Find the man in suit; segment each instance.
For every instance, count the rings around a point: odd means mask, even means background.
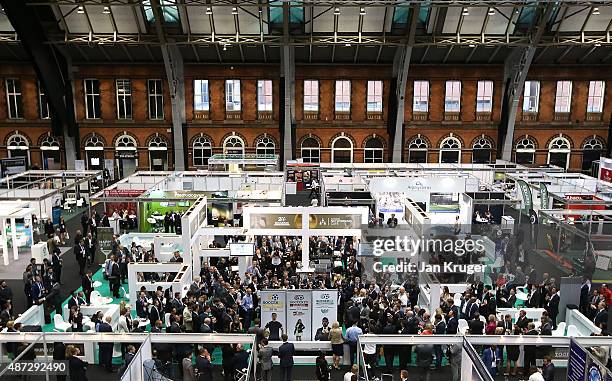
[[[589,279],[585,277],[583,283],[581,287],[580,300],[580,312],[584,314],[585,315],[587,315],[588,306],[589,304],[589,295],[591,288],[591,284],[590,279]]]
[[[148,314],[148,303],[145,292],[141,292],[139,298],[136,302],[136,308],[137,316],[140,318],[146,318]]]
[[[84,241],[86,253],[86,258],[88,263],[91,264],[94,262],[96,248],[95,246],[95,242],[90,232],[89,234],[88,232],[87,236]]]
[[[211,358],[209,353],[207,349],[203,348],[199,350],[199,355],[196,359],[195,368],[198,376],[198,380],[213,380],[212,369]]]
[[[456,316],[454,316],[454,312],[451,310],[448,315],[448,319],[446,323],[446,334],[457,334],[458,328],[458,320]]]
[[[287,334],[282,334],[282,338],[283,344],[279,347],[278,352],[278,356],[280,360],[281,376],[281,381],[292,381],[292,369],[294,364],[293,357],[295,353],[295,348],[293,344],[288,342],[288,338]]]
[[[74,292],[71,295],[71,297],[68,302],[68,309],[70,309],[75,306],[79,306],[85,304],[85,301],[82,296],[82,291],[77,294],[78,293]]]
[[[111,372],[115,372],[112,365],[112,356],[114,343],[110,342],[99,342],[99,361],[100,365],[104,367],[107,371]],[[105,321],[101,322],[98,326],[98,332],[113,332],[112,328],[110,324],[111,320],[111,316],[106,316]]]
[[[113,294],[113,298],[119,298],[120,276],[121,276],[119,266],[116,261],[116,257],[113,255],[111,258],[110,270],[109,279],[110,288]]]
[[[551,356],[544,356],[542,369],[542,373],[544,380],[545,381],[554,381],[555,366],[554,365],[551,360]]]
[[[557,329],[557,318],[559,311],[559,307],[560,297],[556,287],[551,287],[551,293],[550,297],[546,306],[546,310],[548,313],[551,320],[552,325],[553,329]]]
[[[268,346],[268,340],[265,338],[263,338],[258,352],[258,357],[260,364],[262,372],[261,376],[263,381],[272,381],[272,371],[273,365],[272,358],[273,352],[272,348]]]
[[[85,296],[85,300],[87,304],[90,304],[90,297],[93,290],[92,270],[88,270],[84,276],[82,276],[82,289]]]
[[[497,363],[501,357],[497,348],[494,344],[489,347],[483,351],[483,362],[489,373],[494,380],[497,373]]]
[[[536,365],[536,353],[537,347],[534,345],[525,345],[524,348],[524,367],[523,374],[528,374],[530,367]],[[535,328],[534,323],[528,323],[527,327],[527,331],[526,335],[531,335],[538,336],[538,332]]]
[[[35,281],[32,285],[31,290],[31,296],[34,304],[40,305],[41,304],[45,301],[45,298],[47,294],[47,291],[43,283],[42,279],[40,275],[35,276]]]
[[[434,324],[434,333],[437,335],[444,335],[446,332],[446,324],[444,320],[440,314],[436,314]],[[442,364],[443,352],[442,345],[434,345],[434,352],[436,357],[435,364],[436,369],[440,369]]]
[[[468,321],[468,325],[470,332],[470,334],[475,335],[482,335],[484,331],[484,323],[480,318],[480,314],[477,312],[472,320]]]
[[[531,294],[528,299],[527,303],[530,308],[539,308],[540,298],[540,292],[539,288],[535,285],[533,285],[533,289]]]
[[[607,326],[608,318],[608,313],[606,309],[606,304],[604,301],[600,301],[598,305],[598,309],[593,320],[595,325],[603,329]]]
[[[55,247],[53,250],[52,255],[51,267],[56,277],[56,279],[61,285],[61,280],[62,262],[60,257],[60,253],[59,248]]]
[[[84,271],[86,262],[86,254],[84,241],[85,240],[81,239],[78,244],[74,246],[74,252],[76,259],[77,262],[79,266],[79,275],[82,276],[84,275]]]
[[[472,297],[469,302],[468,304],[467,315],[467,320],[472,320],[477,312],[479,312],[479,306],[477,302],[477,298],[476,297]]]
[[[523,331],[525,331],[526,330],[528,326],[529,320],[526,315],[526,311],[524,310],[520,310],[519,312],[519,316],[516,322],[516,325]]]

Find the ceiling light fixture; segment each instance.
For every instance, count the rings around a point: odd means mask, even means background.
[[[84,14],[85,12],[84,7],[82,6],[78,6],[77,11],[78,14]]]
[[[489,8],[488,13],[489,16],[491,16],[495,15],[495,11],[494,8]]]
[[[601,47],[601,43],[595,43],[594,46],[597,47]]]
[[[228,50],[227,49],[227,46],[229,45],[225,44],[224,43],[223,50],[224,51]]]
[[[108,6],[104,6],[102,12],[102,14],[110,14],[111,12],[110,13],[110,8]]]
[[[345,47],[351,47],[351,44],[349,43],[345,43]]]
[[[598,7],[594,7],[596,8],[593,8],[593,10],[592,14],[595,15],[600,15],[600,12]]]
[[[363,8],[360,8],[360,13],[358,13],[362,16],[365,16],[366,15],[366,11],[365,8],[361,7]]]
[[[206,10],[206,15],[212,15],[213,13],[211,7],[207,7]]]
[[[238,13],[238,11],[236,7],[233,7],[232,10],[232,15],[237,15]]]
[[[469,44],[470,49],[471,48],[473,48],[477,45],[473,44]]]
[[[462,16],[469,16],[469,11],[467,7],[464,7],[462,11]]]
[[[334,11],[334,15],[340,15],[340,10],[339,8],[335,8]]]

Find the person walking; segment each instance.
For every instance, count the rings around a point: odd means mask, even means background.
[[[85,296],[86,303],[90,305],[90,297],[93,290],[92,270],[87,270],[87,272],[83,275],[81,279],[82,289]]]
[[[287,334],[283,334],[282,337],[283,344],[279,347],[278,352],[279,352],[278,356],[280,360],[281,376],[281,381],[292,381],[292,370],[294,363],[293,359],[295,352],[295,348],[293,344],[288,342],[288,338]]]
[[[79,268],[79,275],[83,277],[85,269],[86,261],[86,256],[87,256],[85,248],[85,244],[83,239],[81,239],[78,244],[74,246],[74,252]]]
[[[68,360],[68,364],[70,377],[71,381],[87,381],[87,375],[86,371],[88,363],[78,358],[80,354],[80,350],[72,345],[66,346],[66,353]]]
[[[112,365],[112,358],[114,342],[99,342],[99,361],[100,365],[104,367],[108,372],[115,372]],[[106,316],[105,321],[101,322],[98,326],[98,332],[102,333],[109,332],[113,332],[112,326],[110,324],[111,320],[111,316]]]
[[[260,363],[262,374],[261,372],[261,377],[262,381],[272,381],[272,373],[273,365],[272,358],[273,352],[272,348],[268,346],[268,341],[265,337],[261,341],[260,348],[258,352],[258,358]]]
[[[181,364],[182,368],[182,372],[183,376],[182,380],[185,381],[194,381],[196,380],[195,375],[195,368],[192,363],[191,356],[192,358],[192,352],[190,349],[189,351],[185,353],[184,357]]]
[[[357,351],[357,346],[358,336],[362,335],[363,333],[362,329],[357,326],[357,321],[353,321],[352,326],[346,330],[346,341],[348,342],[350,351],[350,359],[351,365],[355,364],[355,359]]]
[[[116,257],[111,255],[110,273],[108,276],[110,288],[113,294],[114,299],[120,297],[119,293],[120,281],[121,281],[120,277],[121,275],[119,266],[116,261]]]
[[[448,353],[449,357],[449,361],[451,370],[451,381],[461,381],[461,368],[462,348],[462,344],[454,344],[449,347]]]

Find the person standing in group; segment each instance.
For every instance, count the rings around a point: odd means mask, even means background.
[[[268,346],[268,341],[265,337],[261,341],[260,347],[258,353],[258,358],[260,363],[261,369],[261,381],[272,381],[272,373],[273,365],[272,358],[273,352],[272,348]]]
[[[87,263],[91,265],[92,264],[94,263],[96,250],[95,243],[91,234],[92,233],[88,233],[86,238],[85,239],[85,246]]]
[[[74,246],[74,252],[79,268],[79,275],[83,277],[84,273],[86,262],[86,255],[85,244],[83,239],[81,239],[78,244]]]
[[[212,371],[211,356],[206,348],[199,349],[199,355],[196,359],[196,363],[195,364],[197,379],[203,381],[207,381],[212,380]]]
[[[112,365],[112,358],[114,342],[99,342],[99,362],[101,366],[105,368],[109,372],[115,372]],[[111,316],[106,316],[103,322],[98,325],[98,332],[103,333],[109,332],[113,332],[112,326],[110,324],[111,320]]]
[[[281,376],[281,381],[292,381],[292,370],[294,363],[293,359],[295,352],[295,348],[293,344],[288,342],[288,338],[287,334],[283,334],[282,337],[283,344],[279,347],[278,351],[278,355],[280,360]]]
[[[61,278],[62,268],[63,266],[61,256],[60,258],[61,253],[60,249],[55,245],[53,245],[54,247],[52,253],[52,255],[51,266],[55,275],[57,282],[61,284]]]
[[[192,352],[190,349],[189,351],[185,353],[181,363],[183,376],[182,381],[194,381],[196,380],[195,375],[195,367],[193,366],[191,356],[192,358]]]
[[[325,353],[323,352],[322,351],[316,359],[316,376],[318,381],[329,381],[330,379],[330,374],[329,365],[325,357]]]
[[[65,245],[66,241],[66,239],[69,239],[68,232],[67,234],[66,224],[63,216],[61,216],[58,224],[60,233],[60,243],[63,245]]]
[[[79,355],[81,355],[79,349],[72,345],[68,345],[66,348],[66,354],[68,361],[68,365],[70,377],[71,381],[87,381],[87,375],[86,371],[88,363],[78,358]]]
[[[451,381],[460,381],[461,377],[461,370],[462,348],[462,344],[454,344],[449,346],[448,352],[449,360],[451,371]]]
[[[348,342],[350,351],[350,359],[351,365],[355,364],[355,359],[357,351],[357,345],[358,337],[364,333],[361,328],[357,326],[357,321],[354,321],[351,327],[346,330],[346,341]]]
[[[85,274],[86,275],[83,275],[81,279],[82,289],[84,293],[86,302],[88,304],[90,304],[90,297],[93,290],[92,270],[87,270]]]
[[[81,219],[82,233],[84,234],[88,234],[89,228],[89,217],[87,213],[85,212],[81,215]]]
[[[53,348],[53,354],[52,356],[54,361],[65,361],[68,354],[67,348],[63,342],[55,342]],[[66,381],[67,377],[64,375],[57,375],[56,378],[57,381]]]
[[[115,255],[111,256],[110,272],[108,276],[110,288],[113,294],[114,299],[120,297],[119,293],[120,281],[121,281],[120,277],[121,275],[119,266],[116,261]]]
[[[329,332],[329,336],[332,348],[333,356],[333,365],[334,369],[340,369],[340,361],[344,353],[343,351],[344,339],[342,328],[340,327],[338,322],[334,322],[330,331]]]

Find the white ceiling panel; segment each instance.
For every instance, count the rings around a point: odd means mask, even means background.
[[[359,14],[360,10],[359,7],[340,7],[341,14],[339,15],[338,26],[338,32],[357,32],[359,24]],[[382,25],[382,21],[383,20],[379,19],[380,25]],[[379,26],[379,31],[381,28]]]
[[[333,32],[334,28],[334,18],[333,9],[329,11],[329,7],[313,7],[314,9],[313,13],[315,18],[313,21],[314,33],[324,32]]]
[[[605,31],[612,19],[612,7],[608,6],[603,7],[599,7],[600,15],[592,14],[586,26],[585,31],[589,32],[598,31]]]
[[[211,30],[209,18],[209,15],[206,15],[205,8],[203,12],[199,7],[193,7],[190,6],[186,7],[188,16],[189,24],[192,33],[197,34],[210,34]]]
[[[579,31],[584,23],[586,18],[590,11],[590,8],[586,7],[570,7],[565,14],[566,18],[562,21],[560,21],[563,15],[564,11],[559,11],[556,22],[558,21],[554,29],[556,32],[558,29],[560,24],[561,26],[560,32],[572,32]]]
[[[235,34],[236,32],[234,19],[234,15],[232,13],[232,8],[223,6],[216,7],[212,7],[213,12],[213,16],[215,31],[218,34]]]
[[[389,22],[385,23],[384,21],[385,15],[385,7],[371,7],[369,8],[365,7],[366,14],[363,19],[363,24],[362,28],[363,32],[373,32],[382,33],[383,23],[385,26],[389,31],[391,26]],[[389,13],[391,13],[391,9]]]

